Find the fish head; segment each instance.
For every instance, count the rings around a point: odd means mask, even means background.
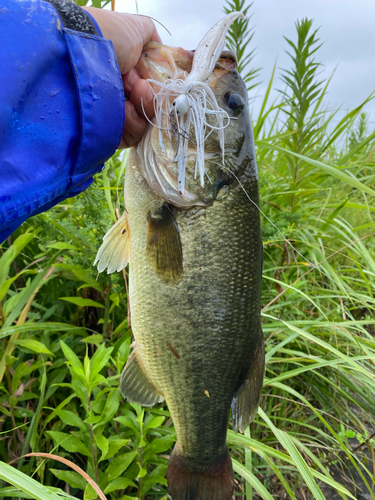
[[[197,173],[197,136],[194,123],[190,124],[189,130],[184,129],[183,119],[173,112],[172,104],[176,97],[176,93],[164,96],[165,101],[160,123],[161,127],[156,126],[155,119],[149,126],[142,140],[137,147],[140,167],[143,175],[150,187],[158,192],[167,201],[179,207],[204,206],[211,205],[224,185],[237,185],[244,173],[257,178],[253,138],[248,103],[247,89],[237,69],[237,61],[234,53],[230,51],[223,51],[207,81],[218,106],[223,112],[224,142],[215,126],[217,124],[209,106],[205,118],[207,125],[204,138],[204,160],[205,182],[201,182]],[[150,41],[145,47],[136,68],[142,77],[150,81],[156,97],[160,89],[159,83],[178,82],[182,85],[190,74],[194,59],[194,51],[170,47]],[[178,182],[178,164],[177,159],[184,138],[187,142],[186,159],[185,190],[181,192]]]

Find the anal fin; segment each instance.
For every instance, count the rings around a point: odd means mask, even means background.
[[[129,402],[136,403],[143,406],[150,407],[160,402],[164,401],[164,397],[157,389],[147,374],[141,358],[136,347],[129,356],[121,377],[120,384],[120,390],[122,394]]]
[[[94,264],[98,263],[98,271],[101,272],[107,268],[107,274],[120,271],[128,264],[130,252],[130,239],[127,212],[124,213],[105,235],[101,246],[98,251]]]
[[[180,281],[183,273],[183,261],[181,240],[178,225],[168,204],[164,203],[157,212],[148,214],[147,239],[146,254],[148,259],[152,264],[158,276],[168,283]]]
[[[232,414],[233,428],[234,432],[244,432],[250,423],[256,416],[261,396],[265,366],[265,347],[263,333],[260,338],[245,380],[239,390],[235,393],[232,404]]]

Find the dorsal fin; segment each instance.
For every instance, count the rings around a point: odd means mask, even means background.
[[[130,252],[130,239],[128,221],[126,211],[124,213],[106,234],[103,238],[103,242],[97,253],[97,254],[94,264],[98,263],[98,271],[101,272],[107,268],[107,274],[120,271],[128,264]]]

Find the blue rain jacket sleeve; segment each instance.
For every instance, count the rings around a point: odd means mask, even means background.
[[[23,221],[82,191],[92,183],[94,174],[101,170],[105,161],[115,152],[123,133],[125,114],[125,101],[121,76],[112,42],[101,37],[66,28],[56,9],[51,5],[41,0],[0,0],[0,243],[4,241]]]

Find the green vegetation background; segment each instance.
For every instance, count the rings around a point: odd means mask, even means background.
[[[324,498],[327,485],[333,487],[342,498],[356,498],[355,489],[333,478],[332,471],[349,463],[351,477],[358,477],[367,497],[375,499],[373,467],[365,456],[374,456],[375,377],[374,298],[375,283],[374,218],[375,179],[374,174],[375,133],[368,130],[366,104],[370,98],[338,122],[325,97],[330,79],[320,80],[319,41],[316,27],[307,19],[297,22],[294,40],[285,39],[285,47],[290,54],[290,65],[275,84],[273,71],[260,113],[252,117],[259,167],[264,248],[263,316],[267,364],[262,403],[257,418],[243,436],[234,434],[229,423],[228,440],[234,463],[237,494],[252,498]],[[119,378],[128,355],[131,341],[125,273],[98,275],[92,264],[103,236],[122,211],[122,187],[126,156],[115,155],[88,191],[26,222],[0,248],[0,460],[0,497],[96,499],[98,486],[108,499],[161,498],[167,495],[165,474],[170,450],[176,438],[167,407],[144,409],[123,400],[118,389]],[[246,19],[233,25],[228,37],[228,46],[237,53],[243,76],[250,90],[255,86],[260,72],[252,67],[252,52],[248,52],[252,36],[248,6],[241,0],[228,0],[225,9],[245,11]],[[64,462],[38,457],[18,458],[29,452],[52,454]],[[276,102],[268,102],[272,86],[281,87]],[[78,470],[77,465],[89,475],[91,486]]]

